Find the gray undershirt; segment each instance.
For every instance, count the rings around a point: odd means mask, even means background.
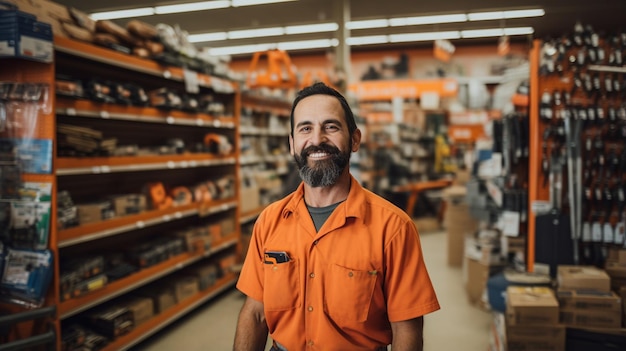
[[[310,214],[317,232],[323,225],[332,213],[338,206],[342,201],[339,202],[325,207],[314,207],[307,205],[307,208]]]

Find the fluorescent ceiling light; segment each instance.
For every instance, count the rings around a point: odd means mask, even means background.
[[[395,34],[389,35],[390,42],[395,43],[400,42],[423,41],[428,41],[440,39],[457,39],[461,38],[459,31],[447,31],[443,32],[433,32],[417,33]]]
[[[230,1],[224,0],[218,0],[214,1],[210,1],[196,2],[180,4],[173,5],[155,6],[155,14],[168,14],[186,12],[198,11],[216,9],[222,8],[226,8],[230,6]]]
[[[150,7],[145,7],[143,8],[139,8],[123,10],[114,11],[110,11],[95,13],[90,16],[93,20],[106,20],[122,18],[126,18],[146,16],[154,15],[154,8]]]
[[[474,38],[493,37],[497,37],[505,35],[511,36],[516,35],[525,35],[532,34],[535,30],[531,27],[516,27],[514,28],[494,28],[490,29],[470,30],[465,30],[461,31],[462,38]]]
[[[314,33],[323,32],[336,31],[339,27],[337,23],[318,23],[320,24],[300,25],[288,26],[284,28],[286,34],[293,34]]]
[[[349,29],[362,29],[379,28],[383,28],[389,26],[389,20],[387,19],[374,19],[372,20],[351,21],[346,23],[346,27]]]
[[[489,12],[469,13],[467,18],[471,21],[491,20],[510,19],[516,18],[539,17],[545,15],[545,11],[542,9],[530,9],[528,10],[497,11]]]
[[[376,35],[372,36],[368,36],[352,37],[346,39],[346,44],[350,46],[366,45],[375,44],[384,44],[389,42],[389,36],[385,35]]]
[[[504,28],[504,34],[509,36],[518,35],[529,35],[534,33],[534,29],[531,27],[517,27],[515,28]]]
[[[246,30],[242,30],[230,31],[227,33],[228,39],[237,39],[252,38],[270,36],[275,36],[284,35],[284,29],[281,27],[273,27],[269,28],[254,29]]]
[[[188,41],[192,43],[201,42],[220,41],[225,40],[228,38],[226,32],[213,32],[215,33],[210,33],[192,34],[188,35]]]
[[[283,50],[294,50],[305,49],[324,48],[336,46],[338,45],[338,39],[321,39],[319,40],[308,40],[278,43],[278,49]]]
[[[500,28],[496,28],[495,29],[491,29],[469,30],[465,30],[461,31],[461,34],[462,38],[474,38],[491,37],[495,37],[504,35],[504,30]]]
[[[392,26],[409,26],[414,25],[435,24],[446,23],[463,22],[467,21],[467,14],[450,14],[448,15],[441,15],[425,16],[411,17],[395,18],[389,19],[389,24]]]
[[[214,48],[208,48],[208,54],[212,56],[232,55],[239,54],[246,54],[265,51],[277,48],[275,43],[267,43],[265,44],[243,45],[238,46],[234,46]]]
[[[277,3],[294,1],[296,0],[232,0],[231,2],[233,7],[256,5],[273,3]]]

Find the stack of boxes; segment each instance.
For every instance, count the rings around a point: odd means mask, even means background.
[[[593,349],[602,350],[625,349],[626,343],[626,320],[624,299],[626,291],[623,272],[626,271],[626,261],[620,261],[626,258],[626,249],[612,249],[607,262],[607,270],[591,266],[558,265],[555,290],[547,287],[539,287],[509,286],[506,291],[506,314],[494,313],[494,322],[491,337],[491,350],[496,351],[512,350],[555,351],[563,350],[574,351]]]
[[[622,311],[621,298],[610,290],[610,278],[605,271],[592,266],[572,266],[562,265],[557,267],[557,281],[558,287],[557,294],[560,306],[560,318],[562,323],[570,327],[585,328],[620,328],[622,323]]]
[[[505,337],[507,350],[532,351],[564,351],[566,338],[565,327],[559,323],[559,305],[552,289],[545,287],[534,287],[508,286],[506,293],[507,297],[506,306],[506,330]]]

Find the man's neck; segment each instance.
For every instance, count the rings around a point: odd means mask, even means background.
[[[349,173],[345,171],[334,185],[326,187],[312,187],[305,183],[304,186],[304,198],[307,205],[314,207],[325,207],[345,200],[348,196],[350,189],[351,181],[351,177]]]

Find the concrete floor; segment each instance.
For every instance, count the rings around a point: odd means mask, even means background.
[[[450,267],[447,263],[446,231],[420,232],[426,263],[442,308],[436,312],[425,316],[424,351],[451,351],[455,350],[474,351],[487,351],[489,344],[489,333],[492,317],[491,313],[482,310],[469,304],[463,286],[462,269],[458,267]],[[243,295],[233,288],[167,327],[132,349],[135,350],[160,351],[182,350],[191,351],[231,351],[238,314],[244,300]]]

